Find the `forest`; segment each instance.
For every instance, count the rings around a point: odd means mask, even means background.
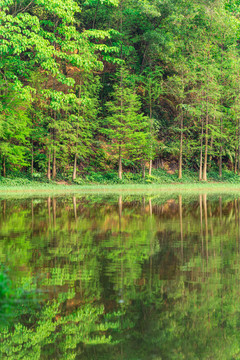
[[[0,164],[1,178],[18,176],[24,173],[35,179],[42,178],[53,180],[61,178],[78,182],[88,174],[99,173],[109,174],[121,180],[129,174],[140,174],[150,180],[157,168],[171,167],[181,181],[185,171],[193,171],[199,180],[207,181],[209,171],[214,170],[221,179],[224,171],[240,174],[240,0],[5,0],[1,0],[0,7]]]

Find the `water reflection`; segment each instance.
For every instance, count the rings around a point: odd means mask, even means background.
[[[0,262],[8,269],[8,275],[12,281],[12,294],[22,294],[12,308],[14,315],[10,322],[2,324],[0,348],[0,358],[13,359],[187,359],[240,359],[239,330],[240,326],[239,283],[240,200],[227,196],[213,197],[202,194],[190,198],[180,195],[170,199],[157,196],[82,196],[21,200],[2,200],[0,224]],[[29,294],[38,301],[24,301]]]

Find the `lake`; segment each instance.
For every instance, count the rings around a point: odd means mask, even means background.
[[[162,195],[156,194],[96,195],[87,194],[72,196],[22,198],[16,199],[9,198],[0,200],[0,261],[2,268],[0,275],[0,313],[1,325],[0,358],[11,360],[100,359],[149,360],[240,359],[240,199],[235,195]]]

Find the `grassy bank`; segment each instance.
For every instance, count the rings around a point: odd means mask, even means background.
[[[203,183],[181,184],[134,184],[112,185],[74,185],[70,186],[66,185],[48,184],[37,184],[31,183],[31,186],[27,185],[0,186],[0,198],[11,196],[23,197],[28,196],[39,196],[54,195],[58,196],[70,194],[72,195],[76,194],[114,194],[121,193],[130,194],[139,193],[150,194],[169,195],[179,193],[187,194],[202,193],[207,193],[224,194],[222,193],[240,194],[240,184],[222,183]]]
[[[86,176],[86,178],[78,178],[75,183],[61,179],[54,181],[47,181],[45,177],[40,177],[36,179],[31,179],[30,177],[0,178],[0,196],[17,194],[21,195],[30,194],[62,194],[85,193],[89,192],[98,193],[106,193],[127,192],[132,193],[136,192],[153,193],[177,193],[182,192],[186,193],[199,192],[213,192],[220,193],[233,192],[235,193],[240,192],[240,176],[228,171],[224,171],[221,180],[216,172],[209,173],[208,182],[199,182],[197,176],[196,172],[187,171],[183,174],[183,178],[179,180],[176,174],[169,174],[163,170],[153,170],[153,176],[142,179],[139,174],[125,174],[123,179],[119,180],[116,173],[93,173]]]

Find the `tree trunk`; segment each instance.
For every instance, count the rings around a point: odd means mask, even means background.
[[[48,163],[47,176],[48,180],[51,180],[51,150],[49,150],[48,157]]]
[[[222,177],[222,152],[223,148],[221,144],[220,148],[220,152],[219,165],[219,176]]]
[[[203,169],[203,181],[207,181],[207,165],[208,149],[208,132],[206,128],[205,146],[204,162]]]
[[[3,161],[2,165],[3,169],[3,177],[6,177],[6,165],[5,154],[3,157]]]
[[[237,154],[238,152],[238,120],[236,119],[236,138],[235,153],[235,160],[234,173],[237,174],[238,160]]]
[[[179,162],[179,167],[178,178],[181,179],[182,179],[182,165],[183,147],[183,106],[181,109],[180,126],[180,132],[181,130],[180,137],[180,145]],[[184,82],[184,76],[183,69],[181,74],[182,88],[182,103],[184,100],[185,89]]]
[[[201,136],[200,147],[201,145],[200,150],[200,158],[199,173],[199,181],[203,180],[202,179],[202,164],[203,148],[203,117],[202,119],[202,123]]]
[[[56,151],[54,148],[53,155],[53,163],[52,174],[52,178],[55,179],[56,177]]]
[[[145,167],[145,162],[143,162],[142,165],[142,176],[144,180],[145,178],[145,171],[146,165]]]
[[[31,177],[33,177],[33,173],[34,169],[33,166],[34,168],[34,156],[33,147],[32,145],[31,159]]]
[[[94,16],[92,27],[93,30],[95,28],[95,24],[98,11],[100,0],[98,0],[95,13]]]
[[[209,157],[208,171],[209,169],[210,171],[212,158],[212,153]],[[212,134],[210,141],[210,148],[212,152],[213,146],[213,136]]]
[[[240,174],[240,117],[238,120],[238,174]]]
[[[149,163],[149,176],[153,175],[152,174],[152,158]]]
[[[219,175],[221,179],[222,177],[222,152],[223,154],[222,140],[223,122],[222,116],[221,115],[220,122],[220,145],[221,143],[220,147],[219,162]],[[221,81],[223,84],[223,48],[224,48],[222,43],[221,50],[222,48],[221,55]],[[221,107],[222,109],[222,98],[220,102]]]
[[[119,164],[118,173],[119,179],[122,179],[122,159],[121,146],[119,146]]]
[[[151,141],[152,139],[152,126],[153,128],[152,123],[152,93],[151,88],[150,86],[149,97],[149,104],[150,120],[150,127]],[[153,175],[152,174],[152,149],[153,147],[151,143],[151,156],[149,162],[149,176]]]
[[[74,165],[72,178],[73,182],[76,178],[77,168],[77,154],[75,154],[74,159]]]
[[[121,65],[121,74],[120,78],[121,96],[120,103],[121,109],[121,122],[122,122],[123,104],[123,70]],[[121,143],[120,141],[119,150],[119,159],[118,170],[118,174],[120,181],[122,178],[122,154]],[[121,18],[120,19],[120,32],[122,35],[123,31],[123,17],[122,0],[120,3]],[[120,55],[122,61],[123,58],[123,48],[122,50],[123,37],[122,36]]]
[[[206,120],[206,124],[205,141],[205,152],[204,157],[203,174],[203,180],[206,181],[207,181],[207,166],[208,150],[208,97],[207,99],[207,103]]]
[[[181,122],[180,126],[181,130],[180,139],[180,146],[179,163],[179,171],[178,178],[181,179],[182,179],[182,162],[183,146],[183,112],[182,110],[181,117]]]
[[[236,147],[235,156],[235,160],[234,169],[234,173],[237,174],[237,164],[238,166],[237,159],[237,149]]]

